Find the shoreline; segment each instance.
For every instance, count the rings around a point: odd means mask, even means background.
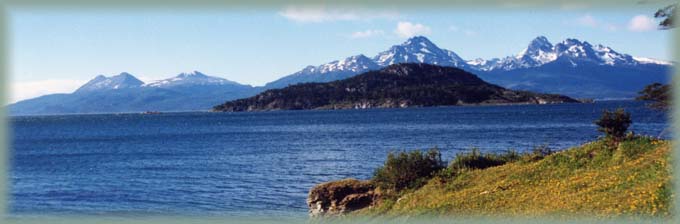
[[[548,106],[551,105],[562,105],[585,104],[594,104],[612,102],[642,102],[632,99],[626,99],[624,100],[596,100],[592,103],[563,103],[541,104],[518,103],[514,104],[481,104],[459,105],[446,105],[422,107],[407,107],[403,108],[397,107],[381,107],[361,109],[319,109],[297,110],[273,110],[251,111],[226,112],[207,110],[185,111],[160,111],[160,115],[167,114],[176,114],[199,113],[231,114],[240,113],[246,114],[247,113],[257,113],[280,112],[302,112],[325,111],[361,111],[380,110],[411,109],[434,108],[473,108],[478,107],[482,108],[487,107],[504,107],[521,106],[544,105]],[[77,116],[100,115],[135,115],[145,112],[143,111],[139,111],[137,112],[122,112],[118,113],[114,112],[110,113],[109,112],[83,113],[48,114],[13,115],[8,115],[7,118],[32,117],[68,116]]]
[[[479,216],[503,214],[515,216],[541,217],[545,215],[567,216],[577,213],[591,218],[604,217],[617,217],[628,214],[640,217],[667,217],[671,215],[672,191],[669,187],[671,176],[669,166],[672,140],[664,140],[649,136],[632,136],[612,148],[601,138],[581,145],[544,154],[540,159],[523,159],[487,168],[466,169],[452,174],[433,174],[423,186],[412,189],[395,191],[382,187],[379,179],[357,180],[351,178],[320,183],[311,188],[307,201],[311,217],[320,218],[348,217],[352,218],[361,217],[383,218],[414,217],[425,215]],[[635,177],[649,172],[654,172],[654,176],[642,180]],[[577,160],[564,160],[576,156]],[[636,200],[631,200],[624,195],[629,195]],[[458,154],[466,158],[470,154]],[[639,193],[644,196],[638,201]],[[536,177],[534,172],[542,173]],[[587,156],[595,152],[595,156]]]

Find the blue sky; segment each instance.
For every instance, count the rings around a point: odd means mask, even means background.
[[[664,4],[647,4],[628,7],[600,8],[581,5],[544,8],[503,7],[499,8],[432,8],[422,7],[417,9],[337,6],[288,6],[261,8],[168,10],[55,10],[16,8],[10,10],[10,60],[11,102],[50,93],[70,92],[98,74],[109,76],[126,71],[145,81],[167,78],[180,73],[194,70],[246,84],[261,85],[297,71],[308,65],[316,65],[358,54],[364,54],[370,57],[414,35],[424,35],[440,47],[452,50],[465,59],[504,57],[520,52],[536,36],[545,35],[553,44],[567,38],[575,38],[609,46],[620,52],[642,57],[670,60],[671,31],[657,31],[652,14]]]

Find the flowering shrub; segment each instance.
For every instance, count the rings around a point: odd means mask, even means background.
[[[621,141],[625,135],[625,133],[632,122],[630,114],[626,112],[621,108],[620,108],[615,111],[604,110],[601,118],[594,123],[598,126],[598,131],[603,132],[606,138],[613,140],[617,142]]]

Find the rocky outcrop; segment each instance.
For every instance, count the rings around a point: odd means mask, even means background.
[[[369,181],[362,181],[350,178],[337,181],[328,182],[317,185],[311,189],[308,196],[307,203],[311,217],[336,216],[345,214],[349,212],[369,207],[375,204],[379,196],[375,191],[374,185]]]

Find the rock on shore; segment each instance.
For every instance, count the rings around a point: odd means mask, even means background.
[[[311,217],[335,216],[345,214],[349,212],[369,207],[375,204],[378,198],[379,194],[375,192],[375,186],[369,181],[362,181],[350,178],[337,181],[328,182],[317,185],[311,189],[308,196],[307,203]]]

